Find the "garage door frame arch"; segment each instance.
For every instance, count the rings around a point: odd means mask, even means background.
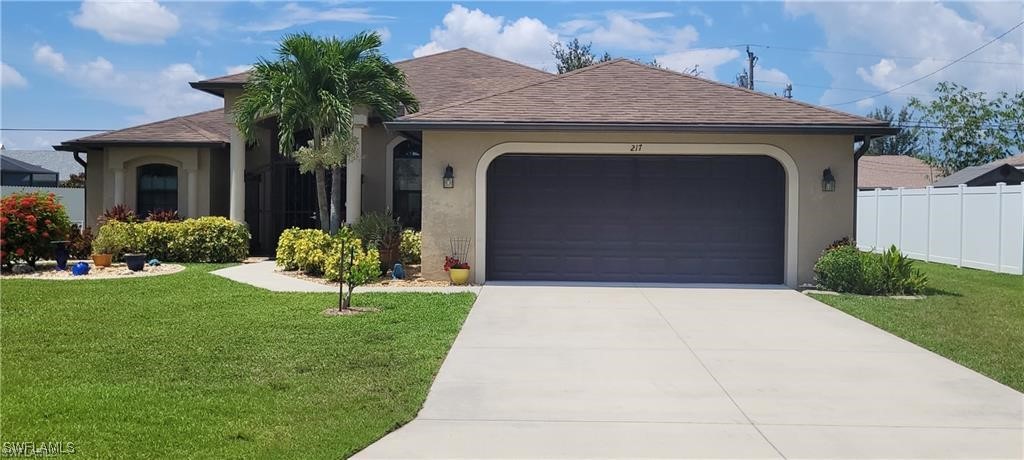
[[[474,240],[475,282],[482,285],[486,280],[487,171],[494,160],[504,154],[550,154],[627,155],[631,153],[649,155],[764,155],[773,158],[782,165],[786,175],[784,263],[784,279],[787,286],[795,287],[797,282],[798,240],[799,177],[796,161],[784,150],[771,144],[753,144],[659,143],[643,143],[640,152],[635,151],[637,144],[623,143],[508,142],[496,145],[487,150],[478,161],[475,180],[475,231]]]

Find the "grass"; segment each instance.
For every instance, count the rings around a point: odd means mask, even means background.
[[[20,442],[69,441],[86,457],[276,457],[345,458],[413,418],[474,300],[473,294],[356,294],[353,305],[378,307],[380,312],[344,317],[323,317],[320,312],[336,303],[335,295],[274,293],[235,283],[208,273],[215,266],[195,265],[178,274],[148,278],[65,282],[29,280],[2,281],[0,441]]]
[[[1001,274],[940,264],[915,262],[915,266],[921,269],[928,277],[927,297],[922,300],[899,300],[881,297],[814,295],[821,301],[990,377],[1019,391],[1024,391],[1024,276]]]

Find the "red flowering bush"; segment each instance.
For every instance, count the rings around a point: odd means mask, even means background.
[[[10,269],[16,261],[22,261],[34,267],[36,261],[52,254],[52,248],[49,242],[67,239],[71,225],[64,208],[53,194],[31,193],[16,193],[3,198],[0,202],[0,262]]]
[[[469,269],[470,265],[465,262],[461,262],[458,258],[447,256],[445,256],[444,271],[448,272],[452,269]]]

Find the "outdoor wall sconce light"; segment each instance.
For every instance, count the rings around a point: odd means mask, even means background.
[[[822,181],[822,191],[827,192],[834,192],[835,190],[836,182],[830,168],[826,168],[823,170]]]
[[[454,173],[453,168],[450,164],[446,166],[443,177],[443,188],[450,189],[454,187]]]

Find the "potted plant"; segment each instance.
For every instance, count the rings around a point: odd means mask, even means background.
[[[458,258],[446,256],[444,266],[444,270],[449,273],[452,284],[457,285],[464,285],[469,282],[470,274],[470,265],[465,262],[461,262]]]
[[[392,216],[390,212],[371,212],[363,215],[352,227],[356,235],[362,240],[365,249],[376,247],[380,255],[381,269],[382,274],[400,260],[400,248],[402,237],[402,230],[400,222]]]
[[[120,248],[116,246],[111,237],[107,236],[101,234],[94,239],[92,243],[92,251],[91,258],[95,266],[106,267],[111,265],[115,253],[120,252]]]
[[[120,240],[122,257],[129,270],[138,272],[142,270],[146,263],[146,253],[142,250],[145,245],[142,227],[138,224],[129,223],[125,224],[121,223],[119,227]]]

